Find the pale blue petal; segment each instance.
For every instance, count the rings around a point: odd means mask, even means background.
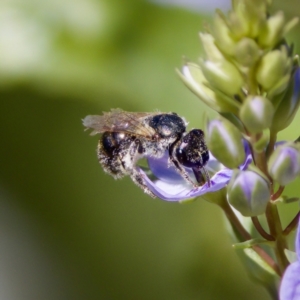
[[[292,263],[286,270],[283,277],[280,287],[279,296],[280,296],[280,300],[299,300],[300,298],[300,265],[299,261]]]
[[[227,185],[231,178],[233,171],[227,168],[223,167],[211,177],[211,182],[210,186],[206,183],[202,186],[196,188],[184,180],[172,164],[171,166],[168,161],[168,153],[160,159],[154,158],[149,158],[148,161],[149,167],[153,174],[158,178],[155,180],[151,180],[140,168],[139,170],[144,176],[144,178],[148,187],[157,197],[167,201],[180,201],[200,196],[206,193],[218,191]],[[211,155],[210,160],[206,167],[210,171],[220,167],[222,165]],[[239,169],[244,170],[251,163],[252,159],[250,154],[248,154],[245,161]],[[190,170],[186,169],[191,175],[192,177],[192,173]]]
[[[295,249],[297,254],[298,260],[290,265],[289,265],[284,274],[281,282],[279,294],[280,296],[280,300],[299,300],[300,298],[300,227],[298,223],[298,226],[295,243]]]

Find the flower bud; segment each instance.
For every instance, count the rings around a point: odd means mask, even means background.
[[[236,67],[226,59],[215,43],[215,40],[211,34],[205,33],[200,33],[200,37],[202,41],[203,46],[206,53],[206,60],[200,60],[200,66],[203,73],[209,86],[214,90],[214,89],[229,96],[232,96],[240,92],[244,81],[241,75]]]
[[[281,10],[275,14],[271,16],[267,19],[267,21],[260,31],[260,33],[258,37],[258,43],[264,48],[273,48],[276,44],[278,42],[282,39],[284,30],[284,22],[285,24],[284,14]]]
[[[236,42],[232,37],[232,33],[229,28],[227,24],[226,19],[222,12],[219,10],[217,10],[214,19],[214,33],[215,41],[217,45],[222,51],[224,53],[231,56],[236,52],[235,48]]]
[[[232,11],[230,11],[229,14],[228,19],[230,26],[230,28],[235,39],[239,40],[241,38],[245,36],[249,33],[249,29],[248,22],[245,22],[244,18],[240,17],[236,12]]]
[[[214,92],[208,87],[208,83],[202,72],[202,71],[198,65],[190,63],[186,63],[186,64],[183,68],[182,73],[178,71],[179,76],[190,90],[197,96],[207,105],[213,109],[219,112],[231,112],[237,114],[240,104],[234,101],[234,99],[230,98],[223,94]]]
[[[241,108],[240,113],[240,118],[248,130],[252,133],[257,133],[261,132],[265,129],[269,128],[271,126],[274,113],[274,109],[272,104],[267,98],[260,96],[253,96],[249,95],[246,99]]]
[[[288,73],[285,75],[280,79],[277,82],[268,92],[268,97],[272,103],[276,105],[275,101],[274,100],[275,96],[280,95],[286,91],[286,87],[287,88],[290,81],[291,74],[289,73]]]
[[[230,17],[231,29],[234,33],[235,37],[238,39],[244,36],[247,36],[252,38],[256,38],[261,28],[264,24],[266,22],[265,18],[266,14],[267,5],[265,1],[241,0],[236,1],[234,0],[232,1],[234,12],[231,12]]]
[[[208,60],[216,62],[224,60],[224,56],[217,46],[216,46],[214,37],[211,34],[207,33],[200,33],[199,35],[207,58]]]
[[[293,75],[290,79],[288,87],[286,92],[283,98],[278,106],[274,115],[273,122],[271,127],[271,131],[276,133],[286,128],[292,122],[299,107],[300,101],[300,70],[298,67]]]
[[[258,46],[253,39],[252,39],[245,37],[240,40],[236,45],[235,50],[235,57],[238,63],[239,63],[244,66],[249,67],[253,66],[253,64],[257,62],[260,56],[260,52],[261,52]]]
[[[287,22],[284,27],[283,34],[284,35],[285,35],[298,24],[299,20],[299,17],[294,17],[294,18]]]
[[[245,158],[245,154],[241,134],[237,128],[231,123],[225,119],[219,120],[213,120],[207,123],[206,139],[207,143],[209,149],[219,162],[229,168],[237,168],[241,164],[242,164]]]
[[[266,179],[261,176],[257,173],[253,171],[248,170],[246,171],[238,171],[232,178],[229,184],[228,189],[228,193],[227,195],[229,203],[243,215],[246,216],[256,216],[264,213],[267,205],[270,198],[270,193],[269,184]]]
[[[225,59],[221,60],[223,61],[216,62],[209,60],[201,61],[201,68],[205,77],[211,86],[216,89],[224,93],[229,96],[232,96],[236,94],[239,94],[243,85],[244,81],[242,76],[234,65]]]
[[[285,143],[285,144],[278,146],[272,154],[269,161],[268,166],[268,170],[271,177],[275,180],[281,185],[284,186],[293,181],[300,173],[300,148],[297,144],[293,143]]]
[[[288,57],[287,50],[285,47],[282,47],[281,50],[274,50],[270,52],[263,56],[258,66],[256,74],[256,78],[258,83],[262,86],[265,91],[269,91],[272,88],[281,80],[283,76],[290,73],[291,67],[291,58]],[[286,84],[283,88],[286,88]]]

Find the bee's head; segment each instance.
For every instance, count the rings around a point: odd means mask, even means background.
[[[176,148],[175,154],[178,161],[184,166],[190,168],[202,168],[206,164],[209,159],[209,153],[206,144],[204,140],[204,132],[199,129],[193,129],[185,135],[182,138],[180,142]]]

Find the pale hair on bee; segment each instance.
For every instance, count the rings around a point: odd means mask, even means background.
[[[149,195],[155,197],[146,184],[143,175],[137,167],[137,161],[143,157],[150,157],[161,158],[167,150],[170,163],[174,165],[176,169],[183,178],[196,187],[200,186],[206,182],[210,185],[210,178],[205,166],[209,158],[209,153],[204,138],[204,132],[200,129],[196,129],[186,132],[187,123],[185,119],[172,112],[168,113],[156,112],[151,113],[147,112],[127,112],[120,109],[113,109],[109,112],[105,112],[101,115],[89,115],[83,119],[83,125],[88,129],[92,129],[91,135],[101,134],[97,150],[98,159],[104,170],[116,179],[129,175],[133,181]],[[185,168],[191,168],[196,178],[192,178],[188,173]]]

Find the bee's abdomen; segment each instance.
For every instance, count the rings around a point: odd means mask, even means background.
[[[135,138],[135,137],[127,134],[116,132],[104,132],[99,141],[97,152],[99,161],[105,171],[116,178],[120,178],[127,174],[123,161],[123,158],[127,155],[131,145]]]
[[[102,146],[102,150],[110,157],[112,157],[118,150],[121,146],[123,138],[124,140],[124,134],[122,134],[123,136],[119,136],[122,135],[119,133],[109,132],[105,132],[100,139],[99,143],[100,142]]]

